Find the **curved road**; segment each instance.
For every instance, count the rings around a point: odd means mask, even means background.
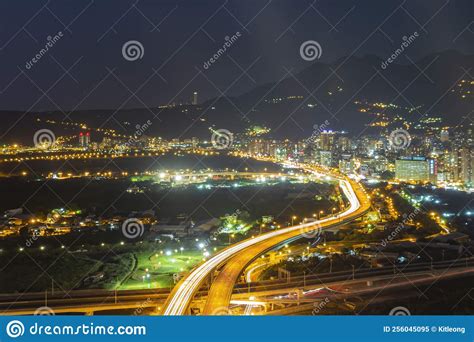
[[[334,227],[351,221],[365,214],[370,209],[370,200],[361,185],[354,181],[340,176],[335,176],[340,182],[340,186],[351,205],[344,211],[333,216],[313,222],[294,226],[267,233],[260,236],[242,241],[223,250],[196,268],[176,285],[165,304],[164,315],[184,315],[194,296],[206,279],[210,276],[221,266],[225,265],[211,286],[208,298],[205,305],[204,314],[212,314],[217,310],[221,310],[228,307],[233,286],[247,265],[260,255],[280,244],[309,232]],[[317,173],[314,169],[305,168],[308,172]]]

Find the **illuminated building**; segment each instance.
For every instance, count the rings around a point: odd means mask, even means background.
[[[449,134],[448,130],[444,129],[442,131],[441,129],[440,136],[440,141],[443,142],[448,142],[449,140]]]
[[[464,147],[457,151],[458,158],[457,160],[458,162],[458,171],[459,169],[458,181],[464,184],[469,187],[472,187],[474,183],[474,148]]]
[[[337,140],[337,146],[338,150],[344,152],[351,151],[351,140],[346,136],[340,136]]]
[[[322,131],[319,137],[319,148],[322,150],[326,151],[330,151],[333,149],[335,137],[335,132],[331,131]]]
[[[79,144],[80,146],[85,148],[89,147],[90,141],[90,132],[85,132],[87,133],[80,132],[79,137]]]
[[[332,163],[332,153],[329,151],[321,151],[319,152],[320,160],[320,165],[323,166],[327,167],[331,167]]]
[[[434,159],[430,159],[423,157],[412,157],[405,157],[395,160],[395,178],[401,181],[416,182],[436,182],[437,178],[437,164]]]

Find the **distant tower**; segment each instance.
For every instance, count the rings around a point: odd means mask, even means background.
[[[198,92],[194,92],[193,94],[192,103],[193,105],[197,105],[198,103]]]
[[[90,132],[85,133],[85,134],[82,132],[80,132],[79,137],[79,144],[80,146],[85,148],[89,147],[90,143]]]

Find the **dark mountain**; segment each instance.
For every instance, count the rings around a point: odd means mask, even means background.
[[[224,128],[234,132],[240,132],[253,124],[264,125],[272,129],[272,135],[276,138],[303,138],[311,135],[314,125],[324,125],[331,129],[345,130],[356,136],[361,133],[376,132],[375,128],[367,127],[370,123],[382,121],[393,123],[402,117],[416,123],[425,116],[437,116],[443,118],[443,124],[456,125],[471,112],[474,106],[474,78],[474,55],[461,55],[453,50],[431,55],[412,63],[402,54],[393,62],[382,68],[383,59],[374,56],[356,57],[345,57],[331,64],[315,63],[298,73],[293,73],[289,69],[287,77],[280,81],[262,85],[238,97],[219,97],[196,106],[181,106],[170,108],[159,108],[120,110],[90,110],[67,113],[56,112],[28,113],[5,111],[1,112],[2,118],[0,141],[30,140],[34,131],[45,126],[44,120],[69,121],[84,123],[92,127],[114,128],[123,133],[133,133],[137,124],[142,124],[149,120],[153,123],[146,134],[172,138],[179,137],[188,138],[193,136],[209,138],[209,127]],[[76,126],[56,125],[57,134],[75,134],[80,128]],[[43,119],[38,123],[37,118]]]

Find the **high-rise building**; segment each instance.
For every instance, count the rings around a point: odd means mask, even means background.
[[[332,165],[332,152],[330,151],[319,151],[319,158],[320,156],[319,164],[322,166],[327,167],[331,167]]]
[[[350,154],[342,154],[338,164],[339,164],[339,168],[340,172],[348,174],[353,173],[356,167],[355,162],[355,161]]]
[[[330,151],[333,149],[334,145],[335,136],[335,132],[331,131],[322,131],[319,137],[319,149],[326,151]]]
[[[472,187],[474,183],[474,148],[464,147],[458,151],[458,158],[459,180],[460,182],[469,187]]]
[[[337,140],[337,147],[339,151],[346,152],[351,151],[351,142],[350,138],[344,135],[341,135]]]
[[[192,99],[192,103],[193,105],[197,105],[198,103],[198,92],[194,92],[193,95]]]
[[[90,132],[85,132],[87,133],[80,132],[79,137],[79,144],[80,146],[85,148],[89,147],[90,143]]]
[[[435,159],[430,159],[423,157],[414,157],[403,157],[395,161],[395,178],[401,181],[418,182],[437,182],[437,165]]]

